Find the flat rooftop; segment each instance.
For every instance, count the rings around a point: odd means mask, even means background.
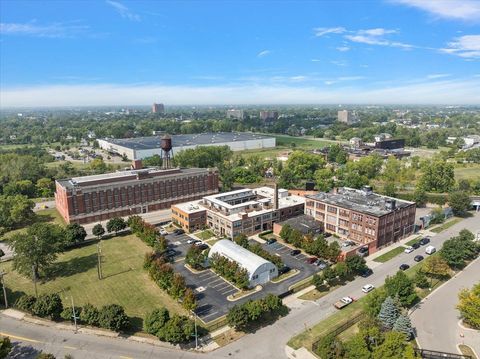
[[[304,214],[294,217],[293,217],[279,223],[279,224],[284,225],[288,224],[291,227],[305,234],[311,233],[313,235],[321,233],[322,227],[319,222],[312,217]]]
[[[307,195],[306,198],[308,198],[348,209],[378,217],[388,214],[393,211],[388,206],[388,201],[395,200],[395,208],[404,208],[415,203],[391,197],[380,195],[373,192],[368,192],[361,190],[344,187],[339,189],[334,193],[326,193],[322,192],[315,195]]]
[[[241,132],[219,132],[217,133],[185,134],[179,135],[171,135],[172,141],[174,147],[192,146],[201,145],[212,145],[220,143],[237,142],[272,138],[274,137],[251,133]],[[143,137],[123,139],[102,139],[108,142],[114,144],[127,148],[137,150],[147,150],[159,148],[162,135]]]

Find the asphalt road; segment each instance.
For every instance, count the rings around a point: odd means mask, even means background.
[[[157,347],[120,339],[114,339],[81,334],[74,334],[68,331],[60,331],[10,319],[0,316],[0,331],[11,336],[14,341],[50,352],[56,355],[72,354],[76,359],[97,358],[190,358],[205,356],[212,358],[285,358],[285,344],[293,336],[314,325],[336,311],[332,304],[340,298],[347,295],[357,298],[363,295],[360,288],[368,283],[378,286],[382,285],[386,276],[394,274],[398,270],[399,264],[406,263],[412,265],[416,264],[413,259],[415,255],[424,251],[423,247],[409,254],[403,253],[387,262],[376,267],[373,274],[368,278],[359,278],[338,289],[315,302],[294,300],[290,306],[291,310],[289,314],[272,325],[262,328],[253,334],[247,335],[227,346],[206,354],[202,354]],[[480,231],[480,213],[475,213],[473,217],[464,220],[432,238],[431,244],[439,248],[444,241],[457,234],[461,229],[466,228],[474,232]],[[456,296],[456,292],[448,295]]]
[[[456,308],[458,301],[457,295],[461,289],[466,288],[470,289],[473,285],[480,282],[480,258],[471,263],[468,267],[435,291],[424,301],[420,305],[411,315],[412,324],[417,328],[417,340],[422,348],[457,353],[457,344],[466,344],[470,346],[480,355],[480,331],[471,330],[463,328],[459,325],[459,312]]]

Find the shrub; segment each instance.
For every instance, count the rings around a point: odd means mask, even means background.
[[[33,312],[33,308],[37,299],[33,296],[24,294],[15,303],[15,307],[16,307],[21,310],[31,313]]]
[[[194,334],[194,323],[186,317],[175,314],[172,317],[160,331],[161,337],[165,340],[171,343],[178,343],[187,342],[191,339]]]
[[[92,326],[96,326],[98,325],[99,317],[99,312],[97,308],[96,308],[92,305],[88,303],[83,308],[80,314],[80,320],[85,323]]]
[[[56,292],[51,294],[43,294],[38,297],[33,307],[33,314],[34,314],[40,317],[47,317],[53,320],[59,319],[61,314],[63,310],[63,305],[60,297]]]
[[[111,329],[109,330],[119,331],[127,329],[130,325],[129,320],[122,306],[115,304],[110,304],[102,307],[99,312],[98,319],[98,323],[102,328]]]
[[[169,311],[165,308],[158,308],[147,314],[144,321],[144,330],[148,333],[159,337],[159,333],[170,319]]]
[[[73,312],[72,307],[65,307],[59,316],[63,319],[67,321],[74,321],[73,316]],[[81,312],[81,307],[75,307],[75,314],[77,318],[78,319]]]

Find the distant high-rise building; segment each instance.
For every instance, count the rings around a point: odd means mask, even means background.
[[[357,122],[357,118],[355,114],[351,111],[345,110],[342,110],[338,111],[337,119],[339,122],[343,122],[349,124],[351,124]]]
[[[234,109],[230,109],[226,111],[226,115],[227,119],[234,118],[234,119],[243,120],[244,116],[244,111],[242,110]]]
[[[268,123],[276,121],[278,119],[279,115],[277,111],[260,111],[260,119],[264,121],[264,123]]]
[[[160,104],[154,103],[152,106],[152,113],[164,114],[165,112],[164,104]]]

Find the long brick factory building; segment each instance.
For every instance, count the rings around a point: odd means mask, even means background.
[[[178,168],[170,168],[169,148],[171,149],[171,138],[164,138],[166,150],[163,157],[163,168],[142,168],[140,160],[134,161],[133,168],[106,174],[86,176],[60,180],[56,180],[56,190],[55,197],[57,209],[67,223],[76,223],[83,224],[105,220],[116,217],[144,213],[152,211],[171,208],[172,204],[198,199],[218,193],[219,178],[217,169],[195,168],[182,169]]]

